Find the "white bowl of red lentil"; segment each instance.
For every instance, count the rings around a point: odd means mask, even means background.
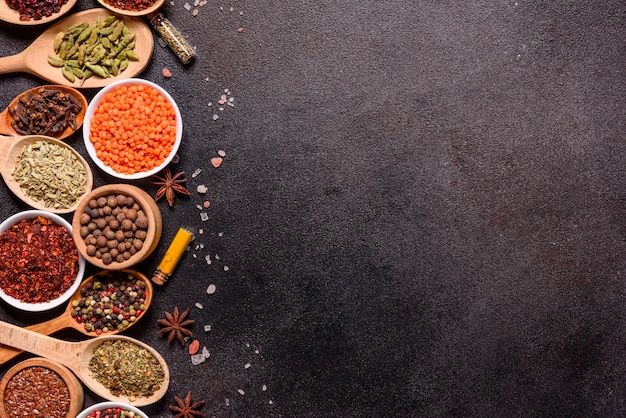
[[[85,273],[86,261],[79,252],[73,237],[71,224],[59,215],[39,210],[27,210],[11,216],[0,224],[0,299],[16,309],[32,312],[41,312],[56,308],[67,302],[80,285]]]
[[[138,408],[128,404],[119,402],[102,402],[93,405],[85,409],[76,416],[76,418],[128,418],[132,417],[137,418],[149,418],[146,414]]]
[[[139,78],[131,78],[114,82],[100,90],[89,103],[83,123],[83,137],[87,152],[98,168],[108,175],[125,180],[136,180],[149,177],[159,172],[167,166],[175,156],[181,144],[183,127],[181,113],[176,103],[169,93],[157,84]]]

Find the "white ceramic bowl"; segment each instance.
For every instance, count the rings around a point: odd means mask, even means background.
[[[0,298],[13,307],[24,311],[35,312],[40,312],[49,310],[60,306],[67,302],[81,284],[85,271],[86,261],[78,251],[78,256],[79,270],[74,282],[68,290],[58,297],[47,302],[37,303],[26,303],[8,295],[0,288]],[[39,216],[50,219],[56,224],[65,227],[73,237],[71,224],[59,215],[45,211],[39,210],[28,210],[12,215],[0,224],[0,234],[8,230],[11,226],[20,221],[26,219],[32,219]]]
[[[100,402],[102,403],[95,404],[85,409],[76,416],[76,418],[86,418],[92,413],[110,408],[120,408],[124,410],[130,411],[135,413],[135,418],[150,418],[146,414],[139,409],[131,405],[119,402]]]
[[[156,84],[146,80],[135,78],[130,78],[114,82],[100,90],[94,97],[89,104],[86,112],[83,124],[83,137],[86,149],[90,157],[99,168],[106,173],[114,177],[125,180],[135,180],[149,177],[159,172],[169,164],[175,156],[179,149],[182,138],[183,124],[180,110],[170,94],[161,87]],[[149,86],[155,89],[169,101],[175,111],[176,129],[175,143],[170,153],[161,164],[147,171],[138,172],[133,174],[125,174],[114,171],[112,168],[104,164],[96,154],[95,148],[90,139],[91,129],[91,120],[96,109],[105,95],[119,86],[124,85],[138,85],[136,84]]]

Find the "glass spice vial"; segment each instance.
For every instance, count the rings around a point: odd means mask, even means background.
[[[160,13],[158,13],[150,18],[150,23],[183,64],[187,64],[196,58],[196,53],[183,37],[168,19]]]

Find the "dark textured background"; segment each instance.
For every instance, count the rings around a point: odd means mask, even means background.
[[[178,199],[173,210],[160,201],[164,222],[162,245],[139,269],[150,275],[179,225],[196,230],[196,238],[171,281],[157,293],[153,310],[131,334],[153,345],[168,361],[172,370],[171,388],[163,402],[145,410],[153,417],[168,417],[167,405],[190,390],[206,403],[202,411],[209,417],[363,417],[386,416],[462,417],[626,417],[625,249],[626,191],[624,180],[626,117],[626,6],[623,1],[324,1],[208,1],[194,17],[181,0],[166,4],[163,12],[187,35],[199,54],[196,63],[184,68],[168,50],[156,44],[153,61],[141,76],[158,83],[171,93],[183,111],[184,137],[176,170],[186,170],[192,197]],[[212,353],[204,364],[192,367],[185,349],[158,336],[156,319],[175,306],[190,308],[194,334]],[[24,29],[0,24],[0,54],[9,55],[22,51],[43,28]],[[0,104],[5,107],[16,94],[43,82],[25,74],[0,75]],[[0,187],[0,218],[26,208],[5,187]],[[0,318],[21,324],[37,320],[3,308]],[[224,88],[231,89],[235,107],[215,110]],[[208,161],[222,148],[228,154],[223,165],[215,170]],[[202,222],[197,206],[210,199],[209,220]],[[81,136],[67,140],[85,155]],[[199,183],[210,187],[206,197],[194,192]],[[96,1],[81,1],[78,10],[95,6]],[[163,66],[173,71],[171,80],[160,75]],[[210,283],[218,285],[214,296],[204,293]],[[109,181],[96,172],[96,186]],[[152,194],[157,187],[143,183]],[[86,405],[96,401],[87,393]]]

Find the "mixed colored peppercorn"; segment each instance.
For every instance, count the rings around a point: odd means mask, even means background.
[[[119,407],[113,408],[107,408],[100,410],[94,411],[88,414],[85,418],[123,418],[127,417],[131,418],[136,416],[135,412]]]
[[[121,331],[137,320],[142,315],[146,308],[146,282],[127,271],[108,271],[103,276],[80,289],[81,299],[72,301],[73,308],[71,315],[79,323],[83,323],[86,331],[94,332],[98,335],[114,330]]]
[[[77,249],[71,233],[64,226],[56,224],[48,218],[39,216],[35,218],[21,220],[0,234],[0,287],[7,295],[26,303],[43,303],[57,298],[66,292],[76,280],[79,269],[79,258]]]

